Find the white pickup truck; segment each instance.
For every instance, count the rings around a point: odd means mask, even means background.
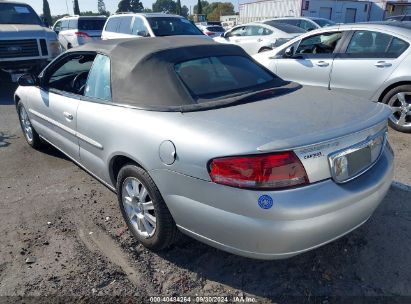
[[[37,73],[54,58],[61,53],[61,47],[55,32],[45,26],[32,7],[24,3],[0,0],[0,69],[10,74],[13,82],[16,82],[20,75],[26,73]]]

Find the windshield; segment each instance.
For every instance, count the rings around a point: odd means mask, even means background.
[[[38,16],[30,6],[22,4],[6,3],[0,3],[0,24],[27,24],[42,25],[40,18]]]
[[[335,25],[336,23],[330,20],[324,19],[312,19],[312,21],[313,21],[319,25],[320,27],[324,27],[331,26]]]
[[[271,74],[256,64],[250,58],[239,56],[222,56],[218,57],[207,57],[183,62],[175,65],[175,71],[195,99],[207,97],[213,94],[213,98],[226,95],[235,92],[249,90],[274,80],[275,76]]]
[[[106,21],[106,19],[79,19],[78,25],[78,29],[80,30],[87,31],[91,31],[93,30],[98,31],[102,31]]]
[[[172,17],[148,17],[147,19],[156,37],[157,36],[163,36],[186,35],[203,35],[203,33],[194,25],[188,20],[184,18]]]
[[[307,32],[303,29],[296,26],[291,25],[289,24],[283,23],[282,24],[280,20],[272,20],[268,21],[265,21],[264,23],[269,25],[282,31],[289,34],[294,33],[304,33]]]

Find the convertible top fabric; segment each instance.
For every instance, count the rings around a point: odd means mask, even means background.
[[[111,60],[111,75],[112,99],[114,103],[125,104],[145,109],[168,111],[178,111],[195,106],[196,108],[207,107],[206,103],[198,103],[190,94],[175,72],[174,65],[180,62],[211,56],[242,56],[249,57],[243,49],[235,45],[221,44],[205,38],[169,36],[171,37],[140,38],[130,39],[110,40],[87,44],[78,48],[70,50],[69,52],[96,52],[109,56]],[[284,85],[283,80],[276,85]]]

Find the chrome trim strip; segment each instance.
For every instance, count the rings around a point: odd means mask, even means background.
[[[45,141],[49,144],[55,148],[60,151],[73,162],[89,174],[100,182],[108,188],[115,193],[116,193],[116,191],[115,187],[114,187],[100,178],[89,170],[76,160],[74,159],[65,152],[59,148],[55,145],[45,138],[43,136],[39,135],[40,138]]]
[[[29,109],[29,112],[38,117],[46,121],[63,130],[70,134],[87,143],[101,150],[103,150],[103,146],[99,143],[88,137],[54,120],[32,109]]]
[[[363,141],[351,146],[338,151],[332,153],[328,155],[328,161],[332,179],[337,183],[340,184],[346,183],[354,179],[363,174],[373,167],[377,163],[381,156],[386,146],[387,142],[388,129],[384,127],[384,129],[373,135],[368,137]],[[361,149],[369,145],[371,141],[377,138],[383,134],[383,143],[381,149],[377,158],[366,167],[362,170],[361,170],[356,174],[352,176],[345,180],[339,181],[335,175],[335,170],[333,170],[333,162],[335,158],[352,153]]]
[[[78,132],[76,132],[76,136],[81,140],[82,140],[87,143],[101,150],[103,150],[103,146],[99,143],[88,137]]]

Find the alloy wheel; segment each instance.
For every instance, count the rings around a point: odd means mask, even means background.
[[[411,92],[400,92],[391,97],[388,103],[392,110],[392,114],[390,117],[391,122],[398,126],[405,127],[411,127]]]
[[[33,129],[27,113],[24,107],[22,105],[19,112],[20,120],[20,121],[24,134],[26,138],[30,143],[33,142]]]
[[[122,190],[122,201],[124,209],[130,223],[141,237],[146,238],[152,237],[155,233],[157,220],[155,212],[154,205],[146,188],[141,181],[134,177],[128,177],[123,181]]]

